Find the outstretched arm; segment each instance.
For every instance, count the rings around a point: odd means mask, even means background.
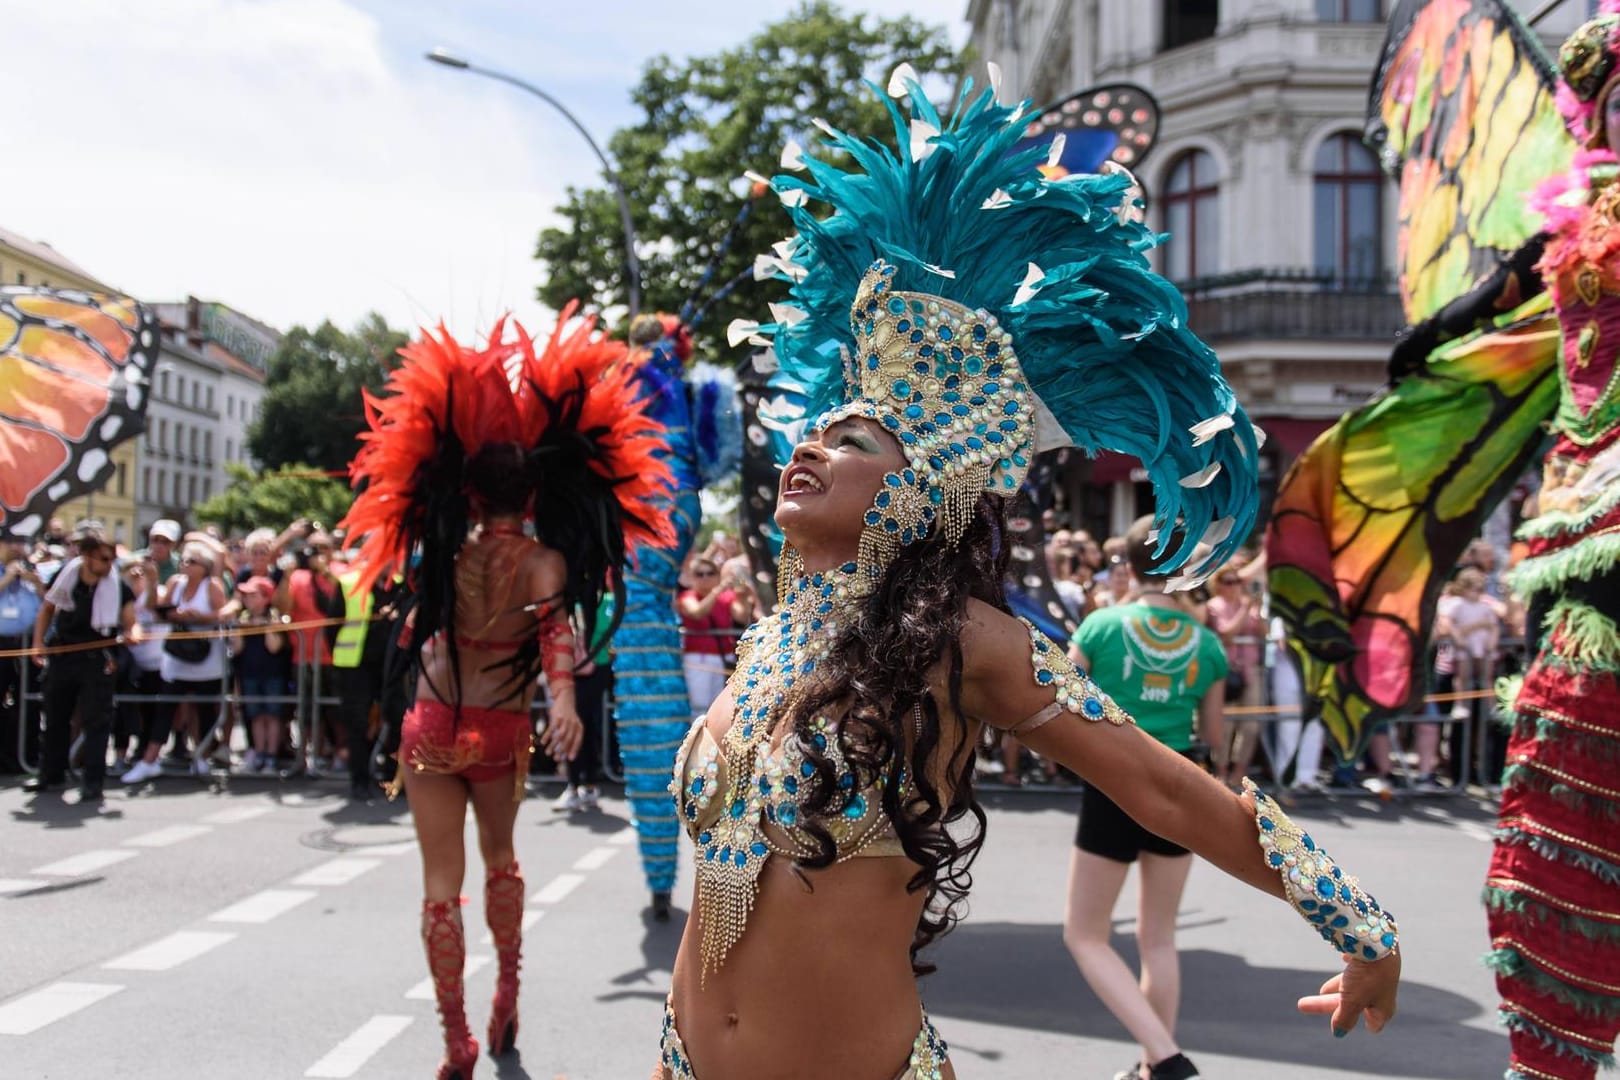
[[[544,549],[533,558],[530,571],[530,597],[544,602],[538,612],[541,661],[550,700],[549,719],[544,735],[548,754],[555,760],[571,760],[578,751],[583,735],[583,728],[577,713],[575,698],[575,633],[561,598],[564,594],[567,568],[564,557],[554,550]]]
[[[1382,958],[1372,963],[1346,955],[1346,970],[1325,984],[1322,994],[1300,1000],[1301,1011],[1331,1014],[1336,1034],[1352,1029],[1364,1013],[1370,1029],[1378,1031],[1394,1014],[1400,966],[1391,923],[1386,935],[1376,908],[1369,920],[1352,919],[1347,927],[1337,927],[1337,885],[1346,886],[1345,913],[1364,899],[1349,895],[1354,879],[1334,879],[1335,910],[1319,924],[1316,920],[1322,908],[1313,897],[1316,873],[1305,874],[1311,881],[1284,885],[1291,866],[1303,871],[1319,849],[1302,850],[1285,815],[1261,794],[1236,795],[1186,760],[1139,730],[1124,712],[1070,665],[1061,648],[1041,637],[1035,646],[1028,626],[986,605],[972,602],[962,638],[964,657],[962,705],[971,716],[1016,734],[1032,750],[1066,766],[1099,789],[1148,830],[1197,853],[1231,875],[1275,897],[1287,898],[1322,933],[1325,925],[1338,932],[1329,938],[1341,953],[1369,948]]]

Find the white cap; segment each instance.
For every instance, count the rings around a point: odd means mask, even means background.
[[[160,519],[153,523],[149,530],[149,536],[162,538],[177,544],[181,538],[181,528],[178,522],[171,519]]]

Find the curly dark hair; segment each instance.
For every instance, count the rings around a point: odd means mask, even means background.
[[[963,665],[961,634],[970,597],[1007,611],[1002,585],[1007,558],[1002,497],[984,494],[962,539],[951,545],[938,535],[903,548],[827,657],[818,664],[815,687],[793,702],[788,720],[816,774],[801,802],[801,823],[817,850],[798,864],[808,868],[829,867],[837,857],[836,842],[820,822],[842,812],[856,794],[882,781],[881,804],[907,856],[920,866],[907,885],[911,891],[926,890],[926,900],[911,947],[912,970],[920,976],[935,970],[918,953],[958,923],[972,881],[971,866],[983,842],[987,818],[973,793],[974,751],[960,702]],[[812,719],[836,710],[844,715],[838,729],[839,747],[855,779],[853,786],[839,788],[832,760],[813,741]],[[942,711],[927,683],[933,657],[948,661],[948,714]],[[972,828],[953,831],[952,825],[970,816]],[[959,728],[944,740],[946,722]]]

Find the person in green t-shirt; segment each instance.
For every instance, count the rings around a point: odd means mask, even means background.
[[[1070,877],[1064,939],[1088,984],[1142,1048],[1142,1060],[1115,1080],[1194,1080],[1199,1073],[1173,1039],[1181,984],[1174,936],[1176,915],[1192,862],[1189,851],[1145,830],[1098,790],[1088,785],[1083,796]],[[1223,747],[1223,704],[1227,664],[1220,638],[1163,591],[1163,577],[1152,576],[1160,561],[1154,558],[1153,518],[1138,519],[1126,534],[1126,559],[1139,599],[1099,609],[1086,617],[1072,639],[1070,657],[1150,734],[1172,750],[1191,752],[1196,741],[1213,748]],[[1109,942],[1112,915],[1130,865],[1140,857],[1141,878],[1137,933],[1142,972],[1138,980]]]

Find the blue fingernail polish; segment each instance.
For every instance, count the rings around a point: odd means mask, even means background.
[[[1348,1033],[1348,1029],[1336,1027],[1334,1029],[1334,1034],[1336,1038],[1344,1038]]]

